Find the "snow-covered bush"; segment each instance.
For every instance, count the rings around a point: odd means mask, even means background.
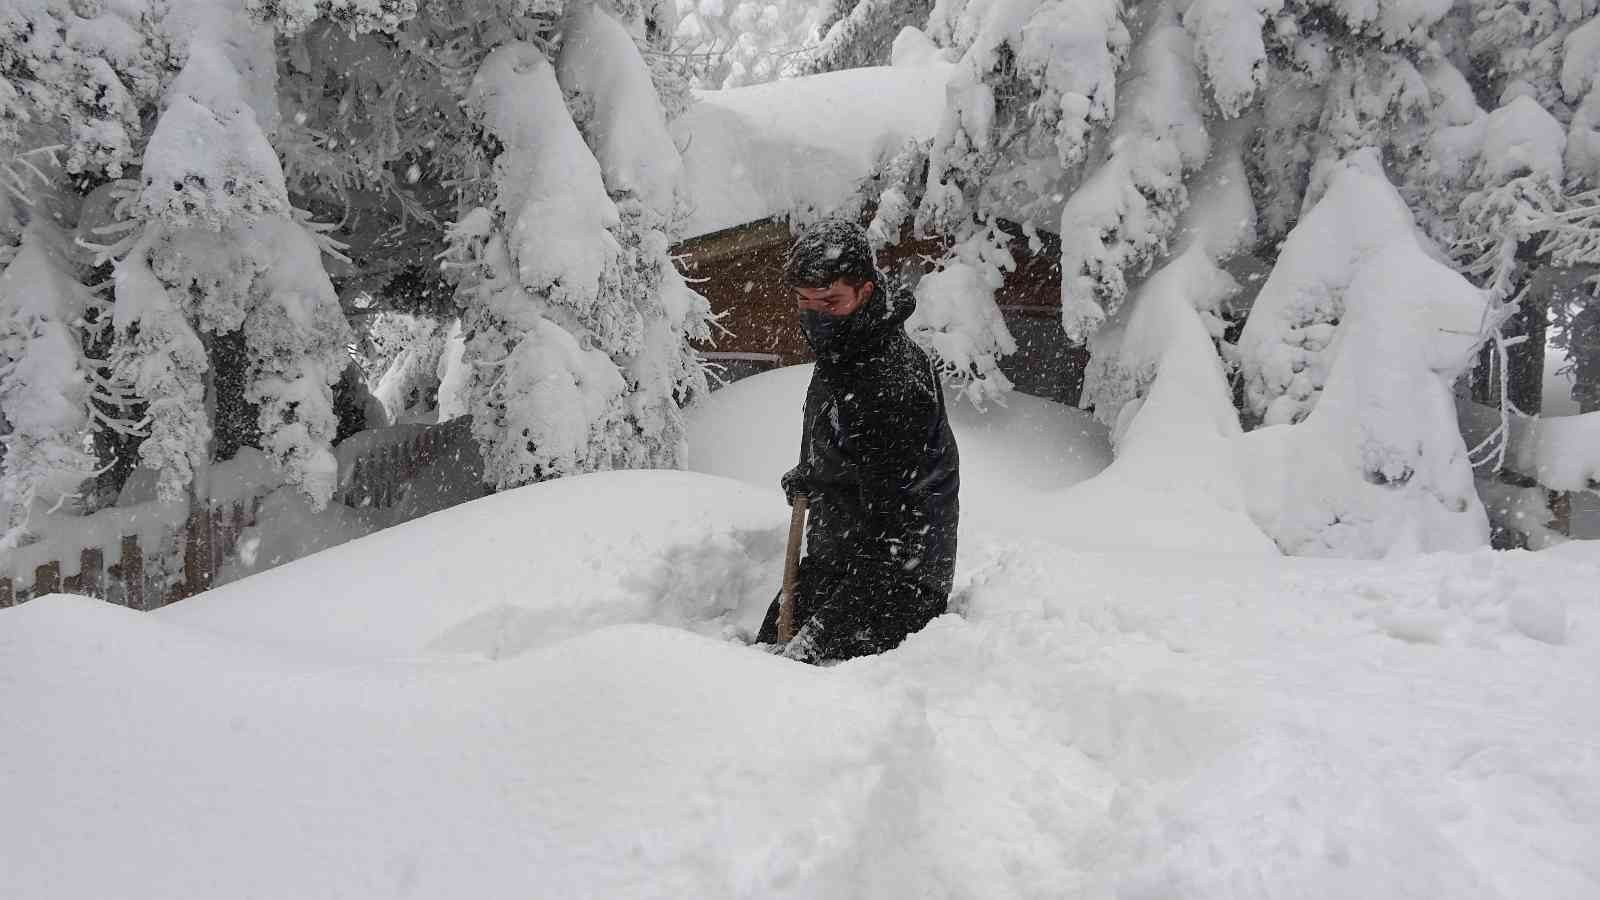
[[[335,23],[356,33],[375,31],[392,31],[415,16],[419,6],[419,0],[245,0],[246,8],[256,15],[273,20],[285,33],[294,34],[302,31],[319,18],[327,17]]]
[[[954,382],[974,405],[980,407],[989,399],[1001,400],[1013,385],[998,367],[998,358],[1016,351],[1016,344],[993,300],[994,293],[1001,285],[1005,272],[1015,270],[1015,262],[1006,246],[1009,237],[992,225],[961,243],[943,263],[941,269],[922,278],[915,288],[916,308],[906,325],[907,332],[931,353],[945,376]]]
[[[1351,186],[1345,190],[1328,192],[1285,240],[1275,267],[1257,297],[1238,343],[1248,411],[1267,425],[1299,422],[1314,408],[1333,362],[1335,337],[1346,312],[1346,296],[1362,262],[1396,243],[1414,242],[1412,217],[1398,195],[1387,184],[1375,156],[1363,155],[1361,163],[1340,174]]]
[[[1320,397],[1299,424],[1262,428],[1247,437],[1244,466],[1253,517],[1284,551],[1295,554],[1377,557],[1394,553],[1467,549],[1488,542],[1488,522],[1474,487],[1471,463],[1456,418],[1452,383],[1470,365],[1479,343],[1486,294],[1429,253],[1412,228],[1386,228],[1386,240],[1359,254],[1333,254],[1304,285],[1303,299],[1324,290],[1338,296],[1337,322],[1322,322],[1329,332],[1322,355],[1327,367]],[[1294,234],[1326,235],[1330,220],[1354,210],[1393,210],[1395,216],[1406,215],[1398,195],[1370,163],[1349,165],[1335,176],[1325,196]],[[1286,421],[1287,413],[1269,406],[1268,421]],[[1307,399],[1283,394],[1296,408]],[[1292,262],[1281,259],[1274,278]],[[1283,374],[1282,350],[1275,371]],[[1318,216],[1326,206],[1333,216]]]

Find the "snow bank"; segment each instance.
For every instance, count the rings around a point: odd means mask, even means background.
[[[1013,392],[1002,405],[992,404],[984,411],[947,397],[947,408],[961,454],[961,505],[963,534],[975,529],[1028,530],[1037,527],[1037,517],[1028,513],[1039,506],[1042,497],[1094,476],[1110,462],[1110,451],[1105,430],[1086,414],[1057,403]],[[783,511],[778,485],[780,476],[797,463],[804,397],[812,366],[789,367],[747,378],[721,388],[695,406],[689,413],[690,470],[736,479],[771,491],[767,502]]]
[[[328,667],[87,600],[56,596],[5,613],[3,697],[18,733],[45,737],[6,753],[3,794],[9,814],[0,821],[9,887],[18,896],[107,896],[127,892],[184,899],[248,894],[303,897],[504,895],[641,897],[656,896],[842,895],[872,866],[889,876],[912,873],[920,847],[889,840],[916,810],[898,797],[921,779],[899,733],[893,698],[865,694],[780,660],[652,626],[606,630],[498,666],[424,666],[403,662]],[[934,888],[932,871],[909,883]]]
[[[1111,423],[1117,458],[1105,473],[1060,497],[1060,519],[1052,535],[1080,546],[1128,546],[1254,554],[1272,554],[1276,549],[1246,513],[1247,502],[1235,463],[1235,444],[1241,432],[1228,385],[1206,321],[1220,322],[1215,313],[1223,300],[1239,290],[1236,282],[1212,262],[1202,242],[1197,242],[1147,281],[1112,330],[1097,340],[1085,394],[1094,398],[1097,419]]]
[[[562,479],[466,505],[148,615],[61,595],[0,611],[0,708],[6,709],[6,753],[0,756],[0,865],[15,896],[304,897],[438,896],[886,898],[1237,897],[1242,883],[1256,896],[1586,900],[1600,890],[1600,774],[1590,749],[1600,740],[1600,601],[1592,589],[1600,558],[1592,553],[1446,555],[1391,563],[1082,553],[1013,536],[964,536],[957,599],[959,609],[884,656],[818,670],[647,621],[709,629],[735,602],[737,574],[757,571],[770,590],[784,515],[773,493],[699,475],[648,471]],[[761,553],[739,543],[741,532],[771,542]]]
[[[671,623],[717,635],[752,632],[776,589],[787,517],[781,498],[729,481],[685,473],[621,472],[565,478],[495,495],[438,512],[229,585],[170,608],[161,615],[251,640],[313,645],[343,654],[402,656],[425,651],[504,656],[608,624],[645,621]],[[339,597],[295,588],[305,582],[349,585]],[[623,523],[617,518],[621,510],[634,510]]]
[[[860,68],[733,89],[697,93],[698,102],[669,126],[683,153],[686,195],[691,211],[683,237],[693,237],[775,216],[814,217],[837,211],[858,200],[858,188],[881,164],[908,143],[930,140],[937,128],[945,105],[945,84],[954,66],[938,60],[915,66]]]
[[[1118,458],[1105,473],[1065,494],[1052,535],[1080,546],[1122,546],[1270,555],[1273,545],[1246,514],[1246,502],[1236,469],[1234,443],[1242,431],[1214,341],[1223,335],[1222,307],[1241,287],[1217,264],[1253,242],[1256,225],[1240,154],[1248,123],[1238,122],[1221,129],[1217,151],[1193,181],[1193,201],[1173,228],[1181,249],[1142,284],[1130,302],[1115,310],[1112,320],[1091,341],[1092,355],[1084,386],[1084,401],[1093,405],[1096,418],[1111,427]]]

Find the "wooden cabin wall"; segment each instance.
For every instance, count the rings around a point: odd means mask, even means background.
[[[772,367],[807,363],[813,359],[798,326],[791,293],[782,284],[783,263],[791,238],[786,223],[767,221],[689,240],[675,249],[693,287],[708,298],[721,326],[714,341],[701,349],[713,354],[736,354],[743,358],[723,359],[733,378]],[[1038,253],[1029,252],[1027,240],[1017,235],[1011,246],[1019,268],[1008,276],[995,297],[1019,350],[1000,364],[1019,391],[1073,405],[1079,401],[1088,354],[1085,347],[1069,343],[1060,325],[1060,287],[1059,244],[1052,235],[1041,235],[1043,245]],[[943,255],[944,247],[938,239],[912,239],[879,251],[879,265],[886,274],[912,286]]]

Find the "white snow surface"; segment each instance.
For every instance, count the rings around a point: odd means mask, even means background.
[[[1566,143],[1566,134],[1561,124],[1530,97],[1520,95],[1488,115],[1480,165],[1483,179],[1491,183],[1502,183],[1526,173],[1558,183],[1564,175],[1563,155]]]
[[[1600,547],[1574,544],[1543,554],[1477,552],[1379,563],[1149,552],[1106,554],[968,527],[962,537],[956,608],[892,653],[827,668],[806,668],[729,640],[771,596],[787,513],[776,492],[694,473],[626,472],[565,479],[489,497],[331,550],[148,615],[59,594],[0,612],[0,696],[7,752],[0,754],[0,864],[9,897],[649,897],[1592,898],[1600,888],[1600,599]]]
[[[568,8],[565,21],[563,50],[557,62],[557,78],[564,92],[575,95],[579,103],[593,106],[594,118],[589,124],[591,145],[601,167],[605,186],[613,193],[631,192],[656,211],[671,212],[681,176],[681,161],[668,132],[657,94],[633,41],[621,23],[595,4],[581,3]]]
[[[694,237],[775,216],[814,217],[834,212],[859,199],[858,189],[883,163],[910,143],[932,139],[945,106],[945,86],[955,66],[940,59],[915,58],[915,64],[858,68],[719,91],[696,92],[697,102],[669,126],[683,152],[686,196],[691,211],[682,237]]]

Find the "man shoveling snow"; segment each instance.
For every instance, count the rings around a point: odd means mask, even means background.
[[[806,531],[807,550],[794,591],[792,620],[798,629],[783,651],[786,656],[808,662],[855,657],[889,649],[945,611],[953,579],[957,540],[959,469],[957,446],[945,413],[943,391],[930,357],[903,331],[915,301],[908,293],[893,291],[877,268],[865,231],[854,223],[829,219],[811,226],[792,246],[785,268],[785,281],[795,292],[802,328],[817,361],[805,400],[800,464],[781,479],[791,503],[804,496],[812,513]],[[781,598],[772,603],[757,639],[764,643],[779,643]]]

